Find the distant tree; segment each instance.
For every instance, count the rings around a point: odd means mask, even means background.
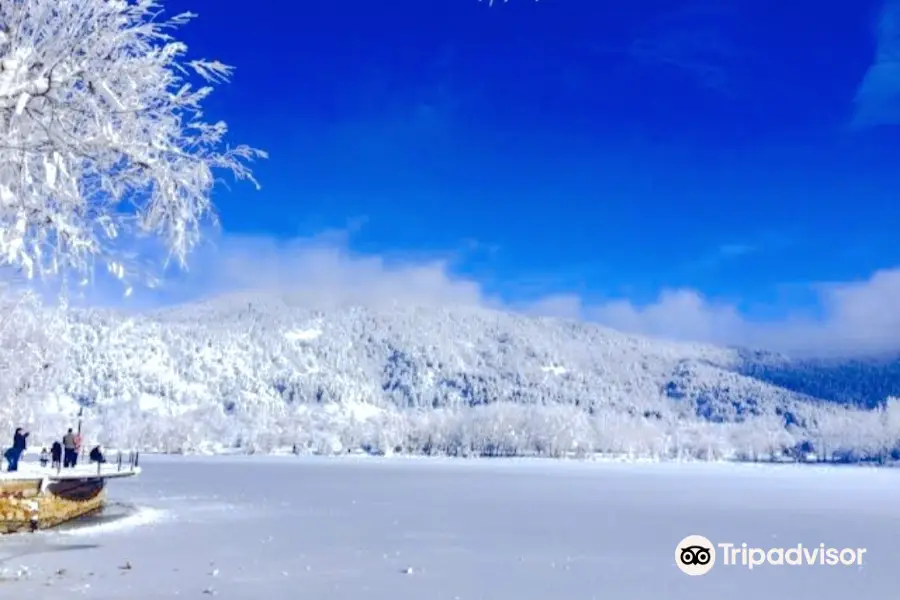
[[[132,274],[119,241],[145,237],[161,240],[170,257],[182,264],[200,238],[201,227],[212,214],[210,199],[215,170],[223,169],[257,184],[246,163],[266,153],[246,146],[224,147],[225,122],[206,123],[200,107],[216,83],[227,81],[233,68],[214,60],[185,60],[186,46],[170,33],[194,17],[190,12],[160,21],[161,4],[154,0],[6,0],[0,3],[0,264],[14,267],[30,278],[69,270],[87,276],[98,262],[120,279]]]
[[[884,458],[888,457],[900,449],[900,397],[888,397],[885,402],[881,417],[883,429],[883,435],[882,439],[883,445]]]

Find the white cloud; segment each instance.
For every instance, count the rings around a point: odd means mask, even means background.
[[[192,259],[189,273],[173,279],[162,289],[162,294],[170,299],[190,299],[239,291],[264,291],[290,295],[293,301],[312,306],[330,307],[357,303],[380,304],[395,302],[413,302],[423,304],[485,304],[490,302],[476,282],[452,276],[447,258],[394,258],[356,253],[349,250],[346,232],[330,231],[315,237],[278,241],[268,238],[237,236],[227,236],[200,250]]]
[[[678,339],[697,340],[728,344],[747,337],[747,325],[737,310],[733,306],[711,302],[694,290],[663,290],[655,302],[644,306],[637,306],[627,300],[617,300],[585,308],[586,318],[625,330]]]
[[[583,315],[615,327],[648,334],[766,348],[797,354],[844,355],[900,351],[900,314],[896,309],[900,304],[900,268],[878,271],[868,279],[817,286],[820,314],[817,318],[798,311],[780,319],[761,322],[748,319],[733,305],[713,302],[692,290],[664,291],[655,302],[644,306],[637,306],[627,301],[620,301],[584,308]]]
[[[622,330],[672,338],[754,346],[796,353],[843,353],[900,351],[900,268],[880,271],[865,280],[815,285],[819,301],[819,315],[814,317],[799,311],[777,320],[761,322],[746,317],[735,305],[707,298],[697,291],[688,289],[664,290],[652,303],[638,304],[623,298],[590,303],[574,294],[549,295],[530,301],[504,301],[487,293],[479,282],[454,274],[449,257],[388,258],[349,251],[346,234],[331,232],[312,238],[278,242],[264,238],[227,236],[198,252],[190,262],[191,271],[172,279],[158,292],[139,290],[127,303],[136,306],[184,301],[238,291],[273,292],[289,296],[293,302],[317,307],[398,302],[437,305],[478,305],[507,308],[531,314],[591,320]],[[108,295],[111,288],[95,288],[92,300]]]
[[[863,128],[887,124],[900,124],[900,0],[887,0],[884,4],[878,20],[875,36],[876,40],[876,56],[865,74],[856,94],[855,100],[856,106],[851,126],[855,128]]]
[[[746,318],[735,305],[712,301],[693,289],[664,290],[653,303],[639,305],[623,299],[585,306],[576,296],[559,296],[541,301],[537,309],[564,316],[593,320],[623,330],[677,339],[741,345],[778,350],[793,354],[844,355],[900,351],[900,268],[878,271],[867,279],[816,286],[821,314],[815,318],[800,310],[780,319],[760,322]]]

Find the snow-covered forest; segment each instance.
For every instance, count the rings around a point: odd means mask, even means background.
[[[900,439],[900,398],[884,398],[871,409],[812,397],[746,374],[747,356],[737,350],[670,342],[623,334],[599,326],[481,309],[402,306],[374,309],[355,307],[318,312],[291,305],[279,297],[237,295],[141,315],[42,307],[32,295],[4,294],[0,404],[0,427],[29,426],[40,443],[72,424],[80,406],[85,407],[86,434],[108,445],[167,451],[268,451],[296,445],[304,452],[338,453],[351,451],[470,455],[577,455],[611,453],[664,458],[733,458],[767,460],[796,456],[846,460],[890,458]]]

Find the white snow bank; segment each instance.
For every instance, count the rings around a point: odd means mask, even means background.
[[[67,527],[59,531],[59,535],[76,536],[93,536],[124,532],[135,528],[158,524],[173,516],[167,511],[151,507],[138,507],[134,513],[120,518],[103,521],[97,523],[81,526]]]
[[[305,330],[295,330],[287,332],[285,336],[289,341],[296,342],[307,342],[312,341],[318,338],[322,335],[322,331],[319,329],[309,329]]]

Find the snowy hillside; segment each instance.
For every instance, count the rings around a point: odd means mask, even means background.
[[[57,433],[83,405],[87,410],[89,433],[110,444],[169,450],[223,450],[266,451],[295,444],[314,452],[368,451],[467,454],[550,454],[612,452],[664,456],[723,456],[766,457],[807,441],[821,454],[855,451],[880,456],[893,449],[899,434],[896,402],[876,412],[852,410],[768,383],[745,373],[746,358],[736,350],[668,342],[615,332],[595,325],[528,317],[485,309],[400,306],[378,309],[342,308],[320,313],[286,304],[282,299],[236,296],[155,313],[128,315],[102,311],[49,311],[27,306],[4,332],[5,373],[4,424],[27,423],[39,437]]]
[[[883,403],[886,397],[900,393],[900,359],[894,355],[879,356],[866,359],[812,359],[792,360],[783,356],[742,353],[744,358],[740,372],[785,388],[801,392],[829,401],[871,408]]]

